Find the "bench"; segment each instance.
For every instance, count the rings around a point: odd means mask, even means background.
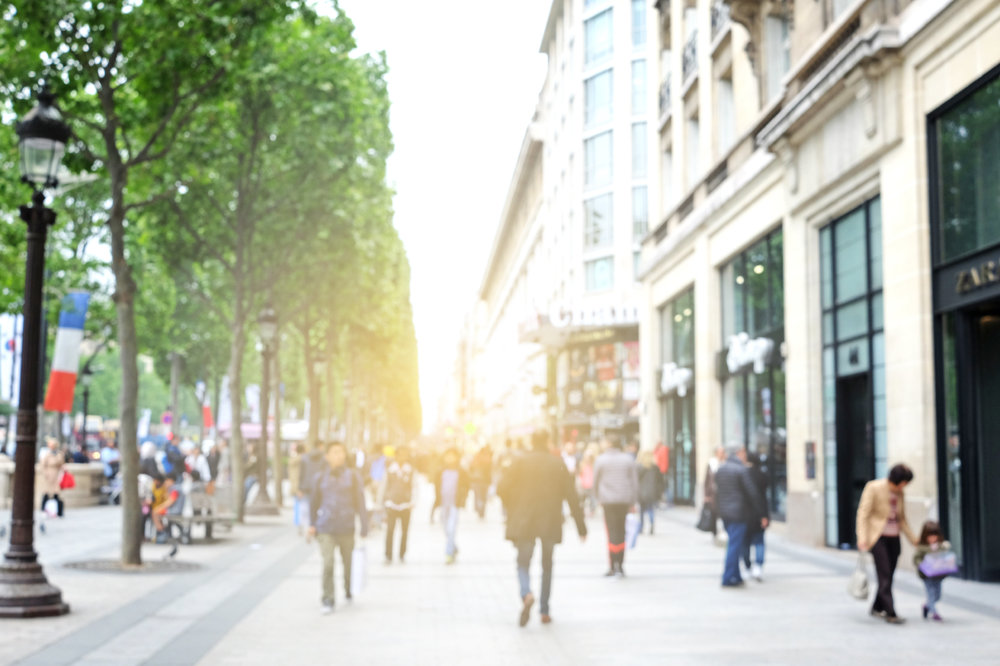
[[[171,526],[178,525],[181,533],[181,542],[188,545],[192,540],[191,532],[193,525],[204,525],[204,539],[212,539],[213,526],[218,525],[230,531],[236,519],[235,513],[231,511],[226,500],[231,494],[227,492],[220,492],[218,488],[214,494],[208,494],[203,483],[194,483],[190,491],[185,496],[184,506],[181,512],[177,514],[168,514],[164,517],[168,530],[172,532]]]

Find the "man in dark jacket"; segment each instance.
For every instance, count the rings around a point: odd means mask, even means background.
[[[346,465],[347,454],[343,442],[333,441],[327,445],[325,457],[328,467],[313,478],[310,495],[310,523],[309,534],[318,540],[323,561],[322,584],[322,609],[324,614],[332,612],[334,605],[334,549],[339,550],[344,572],[345,596],[350,601],[351,560],[355,538],[355,514],[361,518],[361,537],[366,538],[368,530],[368,518],[365,506],[363,484],[357,472]]]
[[[497,489],[507,512],[506,536],[517,548],[517,566],[522,604],[519,621],[521,627],[527,623],[534,598],[530,590],[529,570],[536,539],[541,539],[542,574],[540,607],[543,624],[551,622],[549,611],[554,545],[562,542],[563,502],[568,503],[581,540],[585,540],[587,530],[574,483],[561,458],[553,456],[548,452],[548,432],[538,430],[532,437],[532,452],[517,457],[502,477]]]
[[[735,587],[744,585],[739,568],[739,559],[742,554],[750,521],[757,521],[759,516],[766,516],[766,508],[756,485],[746,464],[746,450],[740,445],[726,446],[727,460],[721,465],[715,475],[716,495],[717,508],[728,535],[728,541],[722,583],[723,587]],[[768,518],[759,518],[760,528],[767,528]]]

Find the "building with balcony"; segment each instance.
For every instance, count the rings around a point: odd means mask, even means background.
[[[653,142],[656,114],[655,13],[648,0],[553,0],[539,50],[548,56],[548,69],[536,113],[524,140],[479,294],[483,310],[480,343],[490,435],[494,437],[526,435],[533,427],[551,427],[560,439],[587,441],[603,436],[637,438],[639,423],[638,305],[640,289],[636,275],[641,240],[648,232],[649,214],[658,198]]]
[[[1000,424],[989,407],[1000,403],[1000,200],[996,183],[1000,165],[1000,5],[985,0],[731,0],[727,2],[660,0],[659,8],[660,83],[659,136],[660,202],[642,251],[640,274],[645,289],[641,333],[644,389],[643,444],[664,440],[672,447],[672,482],[679,501],[698,502],[706,460],[720,443],[740,443],[766,460],[769,503],[778,528],[805,542],[833,547],[854,545],[854,517],[863,484],[902,461],[917,475],[906,491],[907,513],[915,526],[928,517],[940,520],[959,553],[965,577],[1000,579],[1000,542],[988,527],[1000,522],[1000,498],[986,481],[1000,471]]]

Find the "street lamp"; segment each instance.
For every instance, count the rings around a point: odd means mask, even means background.
[[[32,205],[20,207],[20,216],[27,225],[27,257],[26,261],[23,336],[21,361],[10,545],[0,565],[0,617],[29,617],[52,616],[68,613],[69,607],[62,599],[61,591],[47,581],[33,546],[33,513],[38,420],[40,336],[42,320],[42,298],[47,230],[55,221],[55,212],[45,206],[44,189],[58,187],[57,174],[71,131],[54,106],[54,96],[46,90],[38,95],[38,103],[16,126],[20,151],[21,181],[33,185]]]
[[[258,492],[253,503],[247,508],[247,512],[253,515],[279,515],[279,510],[270,499],[267,489],[267,452],[270,393],[270,370],[273,345],[277,332],[277,316],[272,306],[267,303],[258,317],[259,336],[261,343],[262,368],[261,407],[261,434],[258,441],[257,456],[257,464]],[[275,453],[277,457],[280,443],[276,443]]]

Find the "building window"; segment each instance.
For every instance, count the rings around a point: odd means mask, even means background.
[[[584,141],[584,152],[585,166],[584,183],[585,187],[592,188],[610,185],[612,181],[612,162],[613,154],[612,131],[607,131]]]
[[[766,88],[765,93],[767,101],[771,101],[782,92],[782,80],[790,68],[790,40],[789,19],[781,16],[770,15],[765,17],[764,28],[765,74]]]
[[[947,263],[1000,242],[1000,197],[997,186],[1000,181],[1000,77],[966,98],[939,117],[934,124],[937,151],[938,239],[937,263]]]
[[[632,95],[632,115],[642,115],[646,113],[647,85],[647,73],[646,60],[633,60],[631,69],[632,79],[631,91]]]
[[[613,232],[612,195],[606,194],[584,202],[585,223],[584,242],[584,249],[590,249],[610,247],[613,243]]]
[[[886,395],[882,292],[881,209],[879,198],[875,198],[820,230],[821,293],[823,354],[822,358],[823,392],[826,543],[833,546],[854,542],[853,520],[857,508],[858,492],[864,481],[884,477],[888,469],[887,444]]]
[[[639,49],[646,46],[647,41],[647,32],[646,21],[647,15],[646,0],[632,0],[632,44],[635,49]]]
[[[779,348],[784,340],[783,317],[783,236],[780,228],[740,254],[721,270],[723,336],[726,346],[721,352],[720,377],[723,384],[723,438],[728,443],[739,443],[760,460],[761,469],[767,480],[767,497],[772,516],[777,520],[785,520],[787,495],[785,371]],[[760,358],[752,358],[755,352]]]
[[[638,281],[639,274],[641,262],[641,251],[633,251],[633,280]]]
[[[593,65],[610,59],[613,53],[613,33],[612,10],[609,9],[585,21],[584,32],[585,65]]]
[[[666,149],[662,155],[661,178],[661,201],[664,213],[673,204],[676,195],[674,187],[673,164],[673,153],[671,149]]]
[[[648,158],[647,125],[645,122],[632,124],[632,175],[633,179],[642,179],[646,178],[648,171]]]
[[[684,10],[684,19],[685,41],[682,54],[682,78],[684,82],[697,71],[697,10],[693,7],[689,7]]]
[[[717,139],[719,156],[725,155],[735,142],[736,128],[735,106],[733,84],[731,78],[726,77],[718,79],[717,86]]]
[[[611,121],[613,112],[613,70],[609,69],[586,80],[584,86],[585,108],[584,125],[587,127]]]
[[[638,241],[645,237],[648,231],[648,188],[644,186],[633,187],[632,196],[633,239]]]
[[[687,188],[691,190],[697,182],[700,174],[699,148],[700,138],[699,121],[697,115],[686,120],[687,137],[686,135],[687,151]]]
[[[613,288],[614,282],[614,261],[613,257],[605,257],[600,259],[588,261],[584,263],[585,274],[586,290],[590,292],[596,291],[609,290]]]

